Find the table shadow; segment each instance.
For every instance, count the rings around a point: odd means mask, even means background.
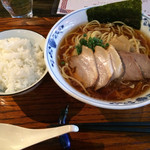
[[[31,122],[25,122],[31,124],[35,122],[47,123],[54,124],[58,123],[58,121],[61,111],[68,105],[69,105],[69,109],[73,109],[76,110],[72,112],[70,117],[69,118],[76,115],[82,108],[85,104],[80,102],[72,97],[66,93],[51,79],[49,75],[47,75],[44,80],[37,88],[30,92],[26,94],[13,97],[14,100],[18,105],[23,112],[25,116],[22,117],[28,117],[33,120],[29,121]]]

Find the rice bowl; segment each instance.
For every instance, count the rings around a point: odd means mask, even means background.
[[[24,91],[29,91],[34,88],[36,87],[41,80],[45,75],[47,71],[45,66],[44,59],[43,48],[45,40],[44,37],[39,34],[32,31],[20,29],[15,29],[17,30],[10,30],[4,31],[0,33],[0,86],[0,95],[9,95],[21,93]]]

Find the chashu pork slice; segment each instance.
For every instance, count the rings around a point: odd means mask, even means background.
[[[131,52],[132,56],[140,67],[141,70],[144,78],[150,78],[150,60],[148,56],[144,54],[136,53],[132,53]]]
[[[71,57],[69,62],[69,66],[73,69],[74,69],[73,76],[75,78],[82,83],[85,87],[86,88],[94,86],[98,78],[98,73],[95,60],[93,52],[91,49],[85,46],[82,46],[82,53],[80,55],[74,56]]]
[[[114,72],[112,81],[114,79],[116,79],[122,76],[124,72],[124,69],[122,61],[118,53],[114,47],[115,46],[110,45],[107,50],[108,50],[108,52],[110,55],[112,61]]]
[[[143,77],[140,66],[138,64],[135,60],[133,56],[130,54],[132,54],[131,52],[127,52],[119,51],[119,56],[120,54],[123,64],[124,64],[125,72],[122,78],[122,80],[136,81],[137,80],[143,80]]]
[[[97,67],[99,76],[98,80],[95,86],[95,90],[97,90],[103,87],[108,84],[111,79],[113,75],[113,71],[114,72],[110,56],[108,52],[103,48],[99,46],[97,46],[96,45],[94,54],[95,58]]]
[[[124,35],[120,35],[122,36],[114,37],[112,38],[110,42],[110,44],[114,46],[117,51],[123,51],[130,52],[131,46],[130,42],[129,41]]]

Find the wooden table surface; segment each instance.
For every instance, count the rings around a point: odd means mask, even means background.
[[[7,123],[29,128],[46,128],[50,125],[57,124],[58,120],[61,110],[65,108],[65,106],[69,104],[69,112],[66,122],[72,124],[76,123],[99,122],[121,122],[140,121],[138,122],[150,121],[150,105],[140,108],[129,110],[110,110],[99,108],[85,104],[71,97],[58,87],[52,79],[48,73],[44,80],[36,89],[31,92],[24,95],[16,96],[0,96],[0,123]],[[86,132],[70,133],[71,141],[71,150],[86,150],[90,149],[95,150],[146,150],[150,149],[150,134],[142,133],[125,133],[121,132],[99,131],[94,131],[90,132],[88,131]],[[46,37],[48,33],[51,28],[59,18],[48,17],[50,18],[17,19],[7,18],[0,18],[0,31],[11,29],[19,28],[28,29],[35,31],[41,34]],[[58,138],[54,138],[27,148],[24,150],[62,150]]]

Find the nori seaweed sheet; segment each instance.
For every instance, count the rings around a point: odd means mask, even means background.
[[[97,20],[101,23],[105,23],[117,21],[121,21],[125,23],[127,25],[132,27],[136,29],[140,29],[141,25],[141,19],[142,15],[141,12],[142,8],[142,4],[141,0],[126,0],[128,1],[123,1],[109,4],[101,6],[94,7],[87,10],[88,21]]]

